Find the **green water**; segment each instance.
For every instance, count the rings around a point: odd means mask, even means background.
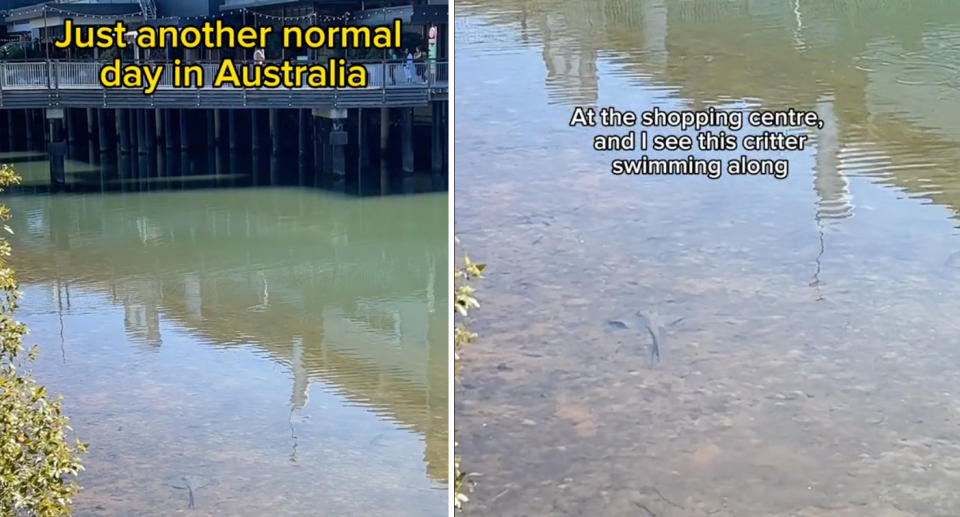
[[[474,326],[482,338],[465,354],[464,385],[457,395],[456,418],[465,469],[480,473],[470,515],[843,516],[958,515],[960,506],[954,483],[960,458],[957,447],[960,286],[960,118],[960,6],[956,2],[672,0],[465,0],[457,1],[456,220],[461,241],[474,259],[489,263]],[[755,158],[789,158],[789,178],[612,176],[609,159],[631,157],[630,153],[600,154],[589,149],[594,131],[567,127],[573,106],[583,104],[635,110],[724,108],[816,110],[826,123],[805,151],[792,154],[754,153]],[[637,311],[683,321],[663,332],[659,363],[648,362],[648,337],[642,329],[611,332],[608,321],[628,318]]]
[[[76,435],[90,444],[75,515],[290,515],[447,515],[447,196],[434,194],[360,199],[334,196],[310,189],[275,188],[90,195],[6,196],[12,215],[14,262],[26,296],[19,314],[42,352],[33,372],[51,393],[62,393]],[[194,491],[195,508],[188,511],[188,493],[179,478],[203,480]]]

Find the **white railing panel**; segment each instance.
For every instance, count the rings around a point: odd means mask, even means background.
[[[0,88],[12,90],[19,89],[102,89],[100,82],[101,69],[107,64],[99,62],[1,62],[0,67]],[[428,62],[411,63],[403,62],[375,63],[364,63],[367,72],[368,88],[373,89],[420,86],[424,87],[433,85],[445,86],[448,79],[448,62]],[[201,63],[204,74],[204,84],[210,87],[220,66],[215,63]],[[162,75],[158,88],[167,89],[173,88],[173,69],[169,64]],[[239,64],[239,73],[244,74],[244,69],[253,65]],[[228,84],[222,88],[235,88]],[[306,73],[302,82],[306,85]]]

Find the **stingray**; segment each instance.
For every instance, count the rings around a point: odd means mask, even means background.
[[[664,325],[658,315],[654,312],[645,313],[637,311],[633,317],[615,320],[607,320],[608,329],[612,331],[635,330],[649,334],[651,338],[651,342],[648,351],[648,359],[652,362],[658,362],[660,358],[660,353],[663,342],[663,336],[666,329],[680,323],[685,318],[680,318]],[[613,352],[616,353],[620,350],[620,346]]]
[[[195,506],[195,492],[200,489],[211,484],[212,480],[203,476],[191,475],[178,475],[168,479],[167,484],[174,488],[179,489],[187,490],[188,496],[188,508],[193,509]]]
[[[949,275],[955,275],[960,273],[960,251],[951,254],[947,257],[943,264],[942,269]]]

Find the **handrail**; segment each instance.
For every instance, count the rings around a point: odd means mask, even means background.
[[[92,61],[64,61],[53,60],[30,62],[0,62],[0,90],[47,89],[51,90],[70,89],[104,89],[100,82],[100,71],[107,63]],[[352,63],[367,67],[368,89],[386,89],[407,87],[442,88],[447,86],[448,74],[448,62],[414,62],[411,68],[404,62],[367,61]],[[198,62],[204,71],[205,81],[204,88],[211,88],[212,77],[220,66],[220,62]],[[173,89],[172,74],[163,73],[158,89]],[[256,65],[248,61],[236,61],[237,66],[248,67]],[[143,64],[167,64],[159,61],[147,61]],[[286,90],[291,88],[279,87],[273,89]],[[271,61],[265,64],[279,64]],[[228,85],[221,88],[234,88]],[[272,88],[263,88],[266,92]]]
[[[156,19],[157,12],[156,5],[154,0],[139,0],[140,5],[143,16],[145,20],[151,20]]]

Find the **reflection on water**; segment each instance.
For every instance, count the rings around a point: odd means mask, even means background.
[[[196,490],[196,515],[445,515],[447,463],[447,355],[446,272],[446,196],[348,199],[307,190],[232,189],[163,193],[7,197],[14,219],[14,260],[26,296],[20,314],[42,351],[35,373],[55,393],[64,393],[67,412],[78,435],[91,443],[77,515],[176,515],[188,509],[183,475],[211,481]]]
[[[485,338],[469,351],[457,409],[465,465],[483,474],[470,510],[476,515],[797,515],[956,515],[960,504],[952,486],[960,455],[955,446],[957,400],[957,313],[960,309],[958,215],[960,211],[960,9],[952,1],[891,2],[615,0],[464,0],[458,3],[457,221],[466,250],[490,264],[475,327]],[[580,103],[629,109],[815,109],[827,123],[804,152],[790,154],[790,178],[615,177],[608,173],[611,156],[590,151],[591,132],[567,127],[571,107]],[[606,322],[637,312],[659,312],[665,321],[683,320],[664,332],[659,364],[644,361],[649,339],[641,330],[609,333]]]

